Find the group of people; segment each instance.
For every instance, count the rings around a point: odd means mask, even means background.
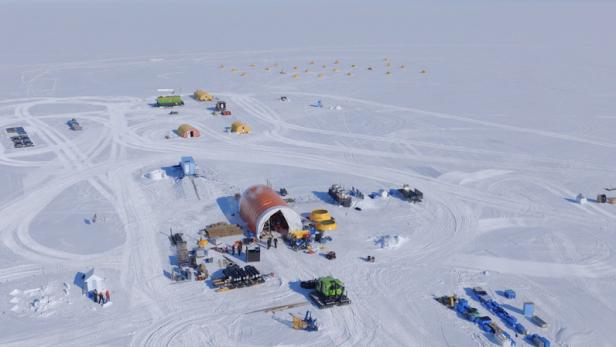
[[[277,248],[278,238],[276,237],[269,236],[267,240],[267,249],[270,249],[272,245],[272,240],[273,242],[274,248]]]
[[[232,245],[231,254],[234,255],[237,253],[237,257],[241,257],[243,245],[243,241],[239,240]]]
[[[231,248],[231,252],[229,252],[233,255],[236,255],[236,253],[239,258],[242,254],[242,251],[244,244],[241,240],[237,240],[239,241],[235,241]],[[275,248],[277,248],[278,240],[278,238],[270,235],[267,239],[266,243],[267,245],[267,249],[269,249],[273,246]],[[228,247],[225,251],[228,253]]]
[[[108,302],[110,302],[110,294],[109,290],[106,290],[103,294],[103,291],[98,292],[95,288],[91,293],[92,293],[92,299],[97,303],[103,305]]]

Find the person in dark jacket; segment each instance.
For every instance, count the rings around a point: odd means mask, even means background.
[[[274,244],[274,248],[277,248],[278,238],[277,237],[273,239]]]
[[[272,242],[272,238],[270,236],[267,240],[267,249],[270,249],[271,247]]]

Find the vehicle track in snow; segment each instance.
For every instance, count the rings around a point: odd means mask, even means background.
[[[180,153],[195,152],[195,157],[212,161],[280,165],[304,169],[316,169],[324,173],[348,174],[383,182],[400,183],[414,181],[426,186],[427,202],[437,224],[430,226],[435,232],[417,236],[416,242],[425,246],[406,245],[411,254],[393,256],[394,266],[376,267],[375,271],[366,273],[370,284],[360,290],[370,293],[392,292],[397,273],[425,275],[428,270],[419,264],[431,262],[447,263],[446,253],[453,254],[477,235],[477,216],[472,206],[479,205],[522,213],[545,212],[550,210],[539,210],[518,198],[504,197],[489,191],[477,192],[475,188],[455,185],[406,171],[360,162],[363,156],[388,158],[387,152],[346,147],[338,150],[349,155],[348,159],[324,158],[321,153],[337,150],[337,146],[293,139],[291,131],[300,131],[329,136],[328,132],[287,124],[272,109],[250,96],[232,95],[231,99],[255,117],[273,126],[273,130],[261,135],[256,134],[247,141],[231,141],[229,136],[216,131],[205,119],[195,121],[213,141],[207,141],[204,150],[199,149],[201,142],[162,142],[153,137],[157,126],[166,122],[144,120],[129,126],[126,113],[143,100],[124,98],[110,104],[91,97],[82,102],[106,106],[103,116],[85,115],[84,119],[99,122],[103,127],[102,134],[84,142],[85,148],[76,145],[63,134],[27,112],[36,102],[53,103],[54,98],[20,103],[16,106],[18,117],[37,129],[48,144],[40,153],[54,153],[61,165],[43,161],[18,160],[11,161],[5,154],[2,163],[8,166],[52,166],[55,178],[44,185],[32,187],[21,197],[12,201],[0,210],[0,225],[4,242],[11,250],[39,264],[60,263],[70,260],[110,266],[121,271],[121,282],[135,305],[147,312],[141,319],[151,324],[139,327],[131,345],[173,345],[183,338],[186,326],[202,329],[222,329],[229,334],[228,338],[195,338],[203,344],[233,344],[242,332],[239,317],[246,309],[262,307],[248,300],[238,303],[243,307],[229,310],[230,299],[223,296],[216,297],[215,306],[197,313],[186,313],[186,309],[199,303],[199,298],[182,299],[176,308],[173,292],[161,273],[163,268],[159,247],[157,217],[149,208],[150,203],[134,174],[138,170],[176,159]],[[30,221],[53,199],[71,186],[82,181],[90,182],[116,209],[126,228],[127,240],[120,248],[90,256],[81,256],[44,247],[28,237]],[[370,301],[355,297],[353,306],[339,310],[341,318],[333,323],[341,328],[323,338],[337,345],[371,344],[380,335],[375,332],[376,328],[392,333],[404,328],[404,321],[390,327],[380,325],[377,319],[357,319],[370,314]],[[382,137],[343,133],[348,138],[359,141],[375,141],[389,143],[393,146],[429,147],[433,145],[404,141],[391,141]],[[282,299],[290,297],[279,287],[263,287],[258,295]],[[596,263],[591,270],[601,276],[613,275],[600,263]],[[277,145],[281,143],[295,146],[305,152],[300,161],[295,160],[298,152]],[[128,158],[128,149],[143,152],[141,158]],[[399,317],[414,317],[389,304]],[[12,270],[4,274],[0,269],[0,277],[9,280],[15,276]],[[96,162],[92,160],[107,150],[110,155]],[[409,159],[421,158],[410,151],[402,158]],[[579,218],[560,212],[558,216],[567,219]],[[412,330],[406,335],[409,339],[422,331]],[[275,145],[264,145],[259,140],[273,140]],[[412,311],[416,307],[411,301],[403,301]],[[56,334],[50,341],[60,342],[60,335]],[[389,343],[396,344],[402,342],[392,337]],[[282,255],[280,261],[291,261],[289,257]],[[413,293],[419,293],[420,287],[411,287]],[[401,158],[396,154],[389,154],[390,159]],[[95,342],[98,336],[82,340]],[[334,320],[332,312],[323,314]],[[285,281],[291,278],[291,274],[284,274]],[[468,151],[461,146],[454,151]],[[121,261],[111,261],[120,254]],[[308,271],[300,276],[313,276]],[[438,149],[451,150],[450,145]],[[609,213],[596,212],[610,218]],[[347,271],[357,264],[348,264]]]

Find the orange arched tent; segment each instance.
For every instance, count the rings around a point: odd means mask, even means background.
[[[248,229],[258,237],[262,232],[267,222],[278,231],[282,233],[294,230],[301,230],[303,226],[300,216],[292,209],[287,204],[273,189],[265,185],[255,185],[245,190],[240,199],[240,216],[246,222]]]

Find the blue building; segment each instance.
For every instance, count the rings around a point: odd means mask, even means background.
[[[534,303],[530,302],[524,302],[523,307],[523,312],[525,317],[530,318],[534,315]]]
[[[181,160],[180,165],[184,175],[187,176],[192,176],[196,175],[196,165],[194,159],[190,156],[186,156],[181,158]]]

